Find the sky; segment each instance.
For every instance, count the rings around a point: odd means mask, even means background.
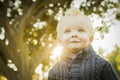
[[[120,48],[120,36],[119,38],[120,32],[120,28],[119,30],[120,26],[120,20],[119,22],[115,22],[117,23],[110,28],[110,32],[106,34],[104,34],[104,39],[97,39],[100,38],[98,33],[95,33],[94,38],[94,40],[92,44],[94,49],[96,50],[94,51],[98,51],[98,50],[101,46],[105,51],[105,55],[115,49],[114,48],[115,44],[117,44]]]

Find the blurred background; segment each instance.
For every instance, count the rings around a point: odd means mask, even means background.
[[[47,80],[48,72],[49,69],[59,57],[60,51],[61,51],[61,47],[57,45],[56,40],[56,26],[58,22],[64,14],[65,11],[70,8],[73,7],[79,8],[81,12],[85,14],[91,19],[93,23],[92,23],[95,30],[94,40],[92,44],[94,49],[98,54],[99,55],[103,57],[111,63],[115,69],[118,75],[120,76],[120,28],[120,0],[0,0],[0,80]]]

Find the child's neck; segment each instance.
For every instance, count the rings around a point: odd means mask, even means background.
[[[77,55],[82,53],[84,51],[82,50],[76,51],[64,50],[63,49],[63,53],[69,56],[70,58],[75,59]]]

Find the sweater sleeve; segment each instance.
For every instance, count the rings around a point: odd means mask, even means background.
[[[107,62],[104,66],[101,73],[101,80],[120,80],[120,78],[119,78],[111,64]]]

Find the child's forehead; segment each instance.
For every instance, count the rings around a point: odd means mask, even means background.
[[[71,25],[67,26],[68,25],[64,26],[63,25],[62,29],[66,30],[70,29],[68,30],[79,29],[85,29],[87,28],[83,25]]]
[[[82,27],[80,28],[85,27],[86,27],[90,26],[90,22],[88,18],[84,16],[78,15],[75,15],[71,16],[65,16],[59,23],[59,27],[64,28],[74,28],[72,27],[76,28],[74,27],[79,28]]]

